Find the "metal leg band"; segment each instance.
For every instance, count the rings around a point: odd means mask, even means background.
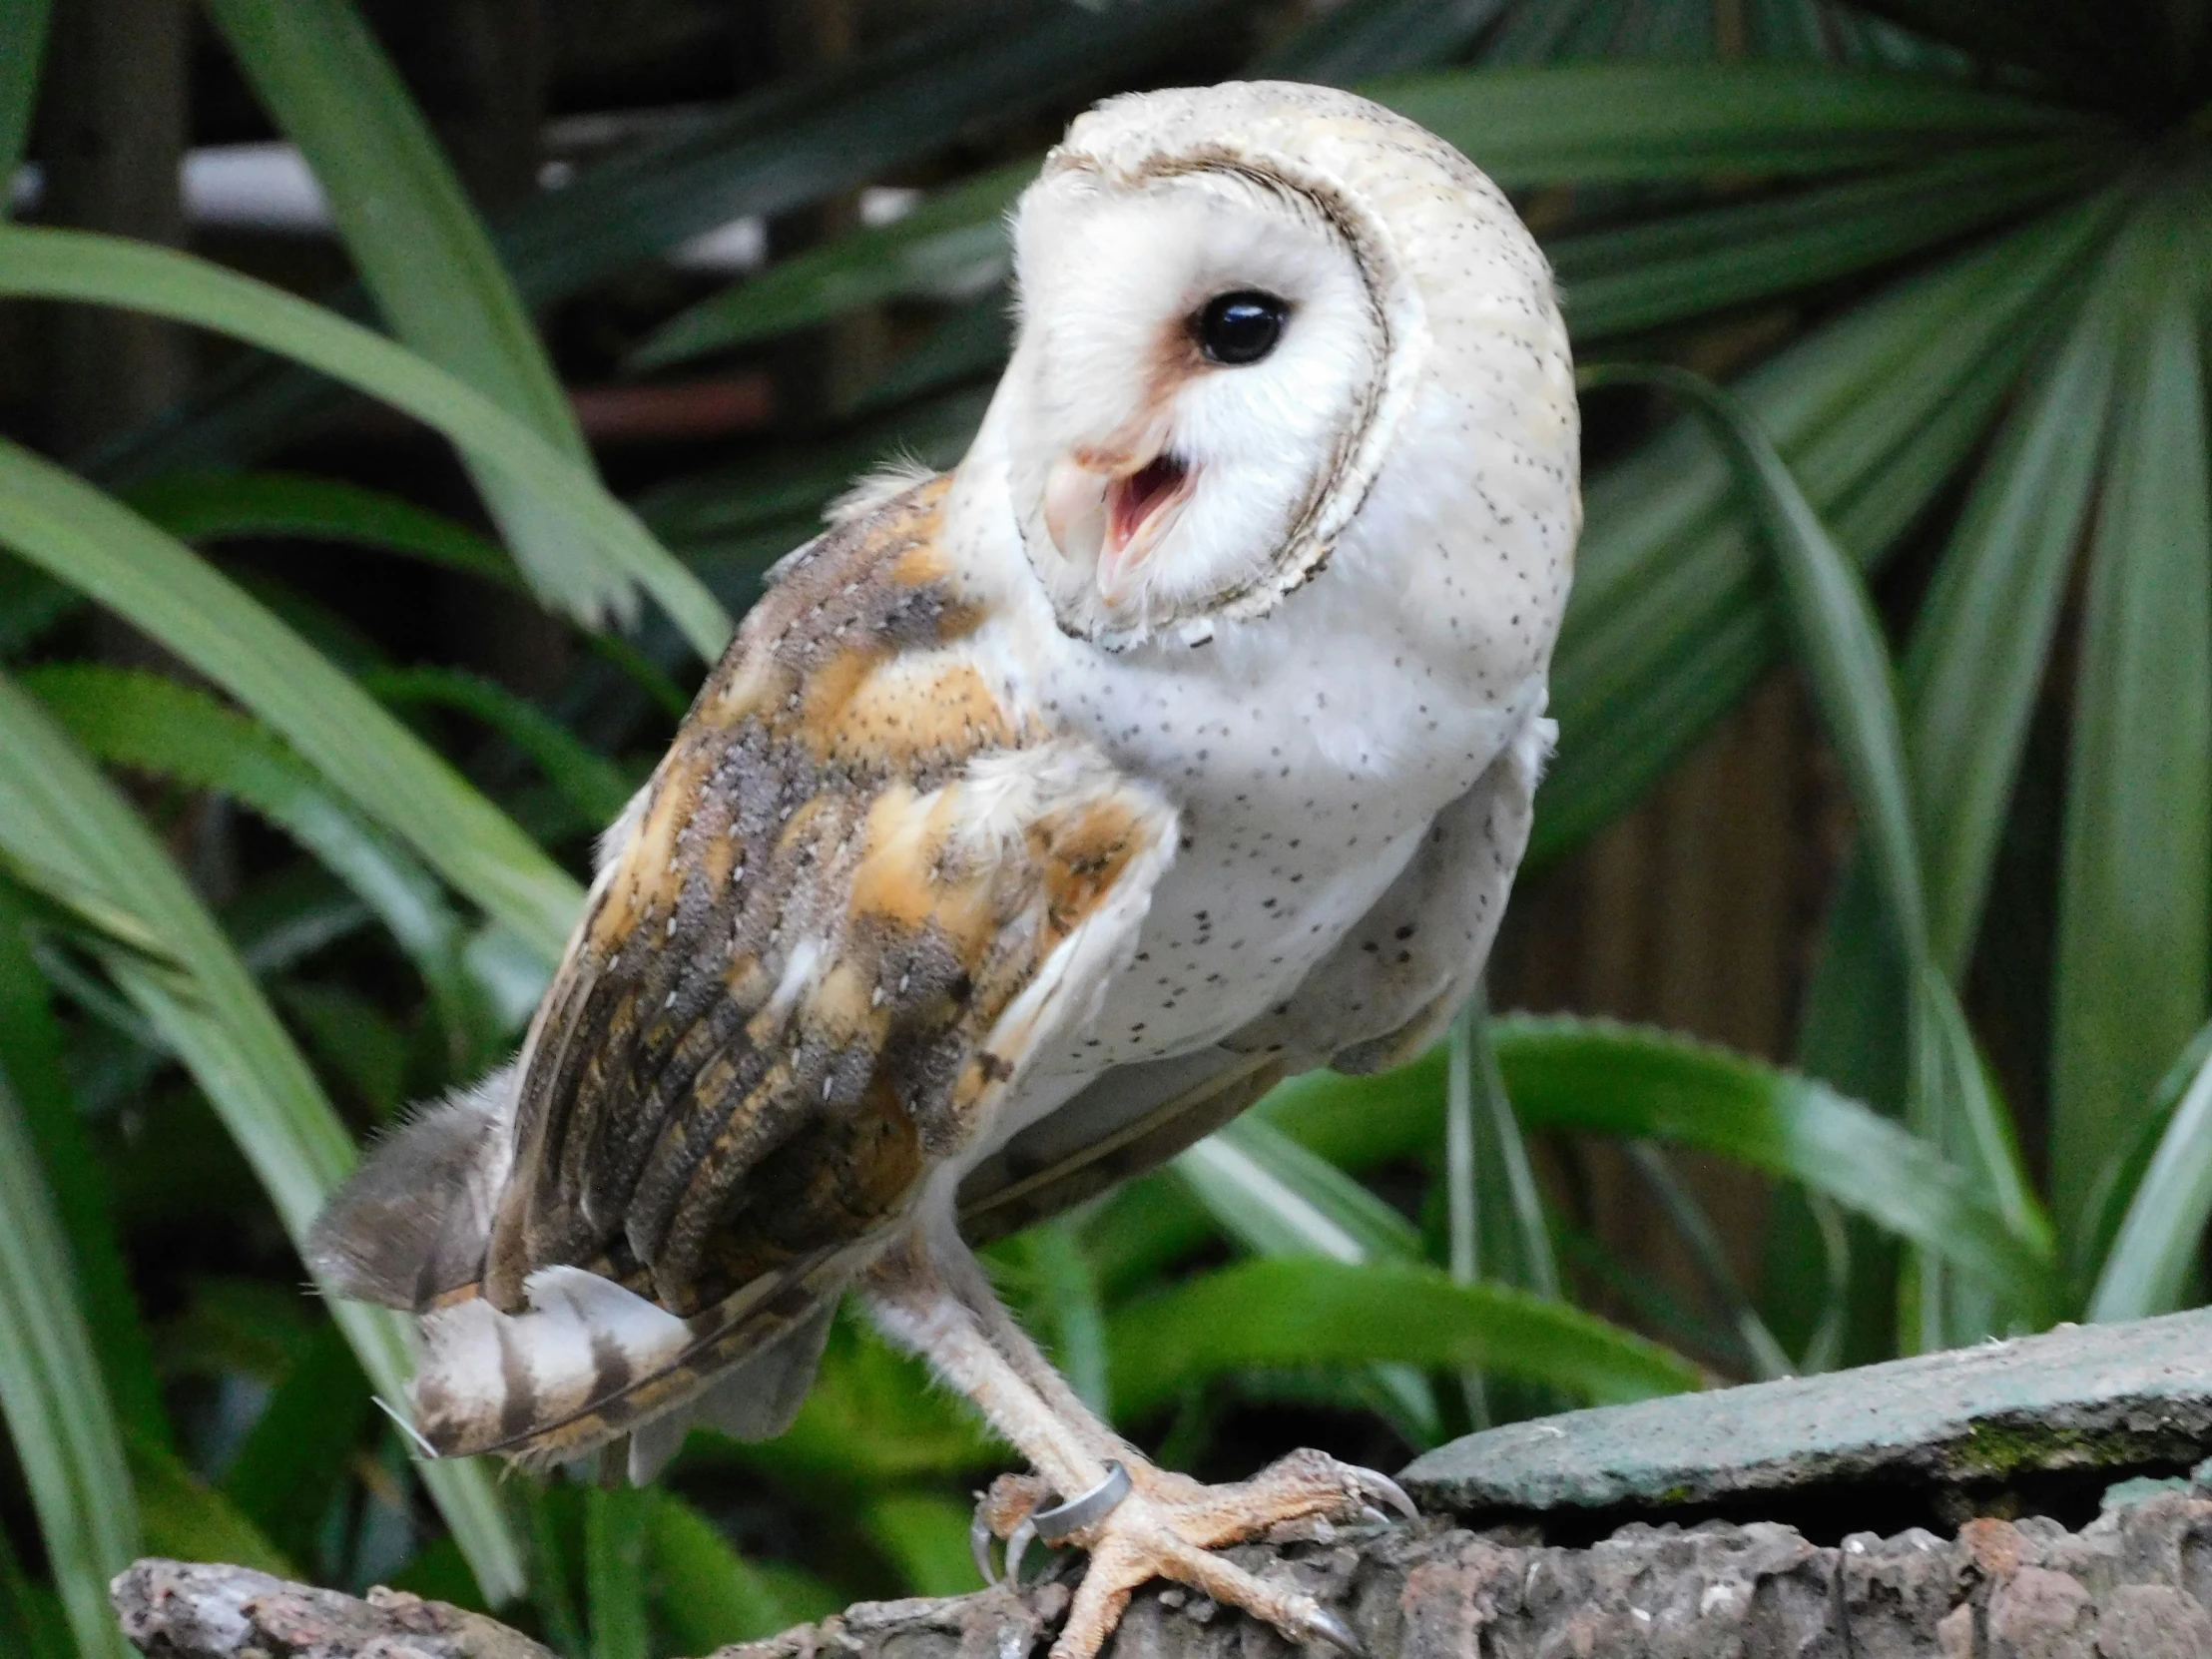
[[[1115,1509],[1128,1495],[1132,1488],[1131,1478],[1122,1464],[1108,1460],[1104,1479],[1088,1491],[1049,1508],[1034,1511],[1029,1519],[1039,1540],[1049,1545],[1054,1545],[1100,1520]]]

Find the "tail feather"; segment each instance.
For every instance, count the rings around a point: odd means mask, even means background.
[[[478,1295],[435,1309],[422,1318],[423,1360],[411,1392],[416,1428],[440,1456],[496,1451],[535,1465],[573,1460],[626,1433],[646,1436],[633,1450],[633,1466],[650,1467],[672,1455],[690,1421],[702,1419],[744,1438],[768,1438],[788,1427],[813,1380],[835,1305],[856,1265],[845,1251],[802,1263],[686,1321],[635,1291],[582,1267],[543,1268],[525,1281],[527,1307],[511,1316]]]
[[[524,1307],[507,1314],[480,1294],[488,1245],[511,1164],[517,1076],[512,1065],[430,1106],[383,1141],[315,1224],[305,1254],[310,1271],[333,1294],[420,1313],[421,1363],[410,1392],[416,1431],[440,1457],[496,1451],[534,1463],[569,1460],[630,1432],[633,1468],[652,1469],[672,1456],[693,1419],[709,1422],[741,1438],[772,1438],[790,1424],[812,1383],[835,1305],[856,1264],[850,1250],[802,1260],[687,1321],[650,1300],[650,1277],[637,1272],[620,1284],[610,1262],[540,1267],[524,1280]]]
[[[423,1361],[412,1390],[416,1427],[441,1455],[465,1455],[502,1448],[623,1394],[635,1382],[664,1374],[677,1364],[693,1339],[687,1322],[608,1279],[574,1266],[537,1269],[524,1283],[530,1307],[509,1316],[478,1296],[428,1313],[422,1319]]]
[[[714,1427],[738,1440],[757,1441],[775,1438],[791,1426],[809,1392],[828,1340],[837,1304],[831,1297],[766,1347],[723,1372],[688,1405],[681,1405],[632,1429],[628,1476],[635,1485],[651,1480],[673,1458],[694,1423]]]
[[[501,1189],[511,1162],[511,1130],[517,1079],[511,1064],[423,1109],[412,1121],[382,1141],[315,1223],[304,1252],[308,1268],[325,1288],[344,1297],[416,1312],[479,1279]]]

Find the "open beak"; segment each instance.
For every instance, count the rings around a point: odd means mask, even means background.
[[[1144,564],[1160,541],[1175,510],[1187,496],[1191,472],[1181,460],[1161,448],[1104,464],[1090,455],[1064,457],[1053,465],[1045,484],[1043,511],[1046,529],[1063,555],[1075,563],[1091,562],[1098,591],[1109,605],[1121,605],[1135,589]]]

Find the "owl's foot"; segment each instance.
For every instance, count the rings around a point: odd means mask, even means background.
[[[1298,1521],[1381,1522],[1388,1518],[1378,1505],[1385,1503],[1410,1519],[1417,1513],[1403,1491],[1387,1477],[1308,1449],[1285,1456],[1248,1481],[1212,1487],[1132,1458],[1127,1465],[1125,1492],[1108,1506],[1114,1485],[1102,1489],[1090,1512],[1060,1518],[1053,1512],[1073,1505],[1040,1506],[1050,1494],[1037,1476],[1003,1476],[984,1494],[977,1511],[978,1539],[987,1550],[984,1530],[1007,1540],[1008,1577],[1016,1580],[1029,1536],[1065,1541],[1087,1550],[1091,1560],[1049,1659],[1092,1659],[1120,1619],[1135,1589],[1153,1578],[1170,1578],[1262,1619],[1296,1643],[1324,1641],[1357,1658],[1363,1651],[1351,1627],[1307,1593],[1263,1579],[1212,1552]],[[1060,1531],[1068,1519],[1083,1522]],[[987,1555],[978,1554],[988,1576]]]

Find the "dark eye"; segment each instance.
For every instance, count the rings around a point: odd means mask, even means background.
[[[1231,366],[1252,364],[1267,356],[1277,345],[1288,320],[1289,303],[1274,295],[1254,290],[1241,290],[1220,295],[1209,301],[1194,321],[1201,350],[1210,361]]]

